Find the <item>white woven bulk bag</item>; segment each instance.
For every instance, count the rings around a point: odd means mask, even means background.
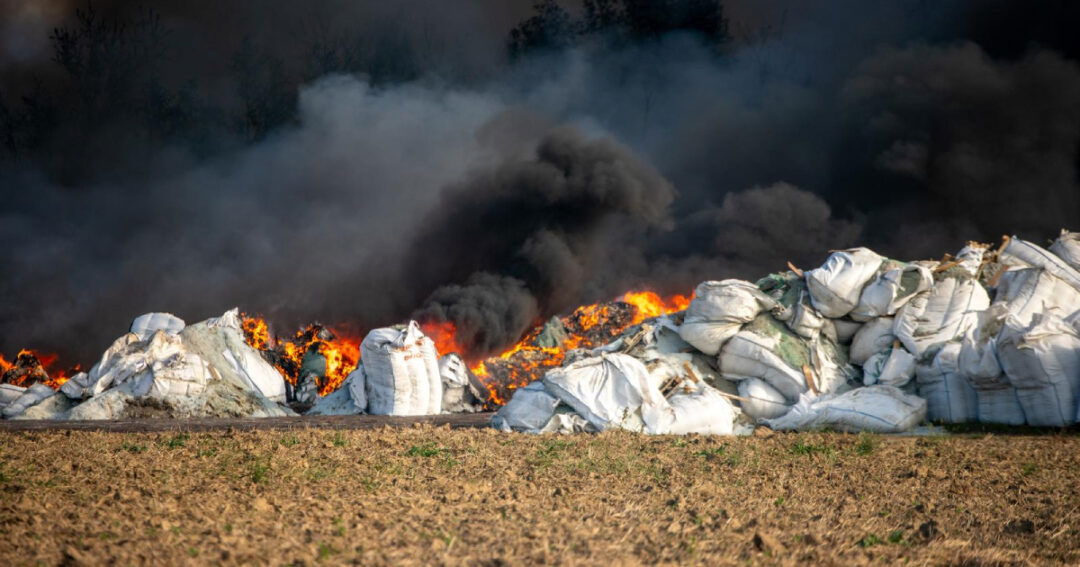
[[[959,340],[975,331],[979,321],[979,314],[990,306],[989,296],[980,283],[971,278],[946,277],[935,283],[931,289],[913,298],[899,310],[895,318],[893,332],[903,344],[919,361],[928,360],[946,343]]]
[[[805,274],[813,305],[823,316],[830,318],[838,318],[846,315],[855,308],[859,301],[863,288],[876,274],[884,258],[866,248],[857,248],[832,253],[821,267],[810,271]]]
[[[682,435],[689,434],[734,435],[734,424],[737,412],[731,402],[716,389],[701,383],[699,388],[693,391],[676,393],[663,403],[644,406],[642,412],[646,433]]]
[[[787,413],[791,405],[782,394],[766,382],[757,378],[749,378],[738,382],[738,394],[741,398],[740,405],[743,412],[756,421],[777,418]]]
[[[174,335],[179,334],[185,327],[185,322],[181,319],[170,313],[155,312],[145,314],[135,318],[130,327],[130,332],[138,335],[140,340],[148,340],[156,331],[161,330]]]
[[[368,413],[378,415],[431,415],[441,413],[442,383],[438,366],[438,357],[433,341],[424,335],[416,321],[411,321],[404,329],[382,328],[371,331],[361,343],[361,354],[364,365],[365,389],[368,405]]]
[[[915,375],[916,363],[914,356],[901,347],[885,349],[869,358],[863,367],[863,385],[883,384],[901,388],[907,385]]]
[[[506,431],[513,431],[533,433],[538,433],[545,429],[553,418],[557,407],[560,403],[559,399],[547,391],[541,381],[534,381],[526,386],[515,390],[507,403],[501,407],[492,419],[492,427]]]
[[[687,310],[683,323],[679,328],[679,337],[703,353],[710,355],[716,355],[724,343],[744,325],[752,320],[763,311],[777,308],[774,300],[762,292],[752,283],[740,280],[729,279],[721,281],[706,281],[698,285],[694,293],[694,298]]]
[[[1010,316],[997,338],[997,355],[1002,367],[1011,384],[1016,388],[1028,425],[1058,427],[1071,425],[1076,419],[1076,394],[1080,387],[1080,333],[1060,318],[1050,314],[1036,314],[1029,326]]]
[[[923,266],[892,261],[886,261],[874,279],[865,285],[860,295],[858,304],[848,315],[856,321],[867,321],[880,317],[893,315],[908,301],[917,294],[930,288],[933,283],[933,276],[929,270]]]
[[[815,398],[805,395],[784,416],[766,421],[767,425],[776,430],[790,430],[807,431],[827,428],[851,432],[899,433],[913,428],[925,419],[927,406],[925,400],[916,396],[907,395],[898,388],[884,385],[876,385],[855,389],[839,395],[826,395]]]
[[[1063,229],[1060,235],[1050,247],[1049,251],[1053,253],[1075,270],[1080,270],[1080,233],[1076,232],[1071,232]]]
[[[976,392],[967,379],[959,375],[959,356],[962,348],[960,343],[950,342],[939,351],[932,361],[919,364],[916,368],[916,378],[919,396],[927,400],[928,406],[927,416],[930,421],[949,423],[962,423],[978,421],[977,406],[978,402]]]
[[[1080,290],[1080,272],[1060,257],[1036,245],[1013,236],[1009,239],[1005,246],[999,253],[999,261],[1007,265],[1016,265],[1041,269],[1062,280],[1075,289]]]
[[[1045,270],[1037,268],[1025,268],[1008,271],[1000,277],[995,297],[995,304],[1004,305],[1008,312],[1023,325],[1029,325],[1036,314],[1054,311],[1064,318],[1080,311],[1080,292],[1064,280]]]
[[[587,358],[563,367],[547,371],[542,380],[546,390],[571,407],[599,431],[618,428],[641,432],[646,429],[642,416],[643,406],[651,408],[665,403],[657,384],[653,384],[648,371],[642,362],[628,355],[616,353],[604,353],[599,356]]]
[[[855,335],[850,346],[850,359],[852,363],[863,366],[870,357],[891,347],[896,338],[892,331],[895,320],[891,317],[880,317],[864,324]]]

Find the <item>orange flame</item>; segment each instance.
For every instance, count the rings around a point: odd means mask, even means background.
[[[264,318],[245,314],[242,318],[242,327],[247,344],[258,350],[275,353],[280,359],[275,365],[286,381],[293,385],[297,384],[304,357],[309,352],[314,352],[323,356],[326,361],[325,374],[319,382],[319,395],[325,395],[337,389],[357,366],[360,359],[359,339],[342,336],[345,334],[326,329],[333,338],[327,338],[322,326],[311,325],[304,329],[297,331],[292,339],[277,339],[272,342],[268,324]]]
[[[9,361],[0,354],[0,382],[7,383],[18,386],[27,386],[39,382],[54,389],[59,389],[73,375],[81,370],[81,366],[77,365],[67,370],[53,368],[59,359],[59,355],[55,353],[41,353],[28,349],[22,349],[17,354],[14,361]]]

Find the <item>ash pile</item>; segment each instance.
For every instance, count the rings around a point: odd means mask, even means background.
[[[938,261],[897,262],[863,247],[833,252],[821,267],[803,272],[795,266],[753,282],[733,280],[701,282],[687,311],[653,319],[632,327],[606,346],[566,355],[561,365],[518,391],[493,419],[494,428],[526,432],[568,432],[624,429],[647,433],[741,434],[763,425],[778,430],[826,429],[896,433],[909,431],[923,423],[980,423],[1064,427],[1080,421],[1080,234],[1064,231],[1048,250],[1012,236],[997,248],[973,242]]]

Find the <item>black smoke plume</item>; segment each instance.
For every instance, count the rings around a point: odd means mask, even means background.
[[[283,331],[312,320],[367,329],[415,316],[452,319],[470,348],[487,353],[514,341],[530,324],[580,303],[609,299],[632,287],[686,293],[702,279],[753,278],[792,263],[811,268],[831,249],[863,243],[900,259],[938,256],[970,239],[994,240],[1006,232],[1043,240],[1062,227],[1080,228],[1080,74],[1076,7],[1059,1],[664,0],[401,2],[154,3],[14,0],[0,5],[0,348],[8,357],[23,346],[61,352],[70,361],[89,362],[140,313],[162,309],[195,321],[235,306],[265,315]]]

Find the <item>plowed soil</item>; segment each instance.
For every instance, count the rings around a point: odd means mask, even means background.
[[[748,438],[650,437],[621,433],[572,436],[536,436],[424,427],[351,431],[225,431],[194,433],[0,432],[0,564],[395,564],[510,565],[521,564],[956,564],[971,565],[1080,564],[1080,437],[981,435],[892,438],[829,433],[768,435]]]

